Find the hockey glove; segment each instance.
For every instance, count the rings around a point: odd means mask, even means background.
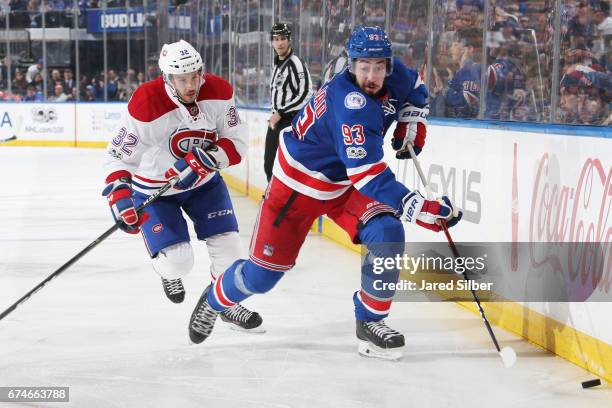
[[[185,190],[194,186],[202,180],[209,174],[218,170],[216,160],[207,151],[197,147],[193,147],[191,151],[183,158],[178,160],[165,174],[166,179],[170,179],[174,177],[179,177],[179,181],[173,187],[180,190]]]
[[[398,122],[393,134],[392,145],[393,149],[397,151],[396,156],[397,159],[410,159],[411,155],[407,148],[408,144],[412,144],[416,155],[419,155],[425,145],[426,133],[427,116],[429,112],[429,108],[427,105],[423,108],[419,108],[410,104],[406,104],[398,113]]]
[[[106,179],[107,184],[102,193],[103,196],[106,196],[115,222],[121,221],[119,226],[121,230],[131,234],[135,234],[140,232],[140,227],[149,217],[148,213],[144,212],[139,215],[136,211],[132,197],[131,177],[128,171],[117,171],[110,174]]]
[[[434,201],[425,199],[418,191],[414,191],[406,195],[402,200],[402,206],[398,213],[400,220],[409,223],[415,223],[423,227],[431,230],[437,232],[441,230],[440,221],[445,219],[447,227],[451,227],[458,223],[462,217],[462,212],[454,209],[448,197],[444,196],[440,199]]]

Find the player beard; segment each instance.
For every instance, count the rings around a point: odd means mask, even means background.
[[[364,90],[368,95],[375,96],[382,90],[382,85],[379,85],[374,82],[368,82],[364,84]]]
[[[197,93],[194,91],[191,92],[183,94],[180,95],[182,100],[186,102],[184,103],[191,103],[195,102],[195,100]]]

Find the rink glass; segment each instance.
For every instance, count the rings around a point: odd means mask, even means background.
[[[610,125],[610,83],[567,78],[572,72],[593,70],[610,77],[612,32],[607,2],[566,0],[527,1],[463,0],[271,0],[258,1],[202,0],[179,1],[134,0],[51,2],[35,0],[6,7],[0,17],[0,54],[5,55],[0,66],[0,98],[7,101],[23,100],[29,86],[33,87],[29,100],[53,100],[58,70],[69,102],[127,101],[138,85],[159,75],[157,60],[161,44],[184,39],[193,44],[203,57],[206,71],[222,76],[232,83],[238,104],[246,107],[269,108],[269,85],[273,54],[269,40],[269,29],[274,22],[282,21],[291,24],[293,49],[308,65],[315,86],[319,87],[324,66],[342,51],[351,29],[357,25],[376,25],[385,29],[393,43],[395,53],[408,65],[419,71],[430,89],[431,117],[588,125]],[[448,86],[462,66],[460,61],[453,57],[453,47],[468,32],[473,39],[472,60],[480,71],[479,78],[466,85],[472,91],[470,112],[458,112],[447,100]],[[491,79],[490,68],[502,57],[514,60],[515,69],[509,77]],[[42,76],[25,81],[15,71],[24,73],[40,59]],[[65,75],[75,79],[64,81],[64,71],[71,71]],[[501,108],[491,111],[496,102]]]

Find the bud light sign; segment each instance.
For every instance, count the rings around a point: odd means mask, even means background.
[[[88,18],[87,29],[88,33],[115,32],[123,32],[127,31],[140,32],[144,31],[145,14],[143,8],[134,8],[129,10],[123,9],[108,9],[105,11],[102,9],[87,10]]]

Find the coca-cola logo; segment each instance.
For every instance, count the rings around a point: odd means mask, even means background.
[[[188,129],[185,128],[176,130],[169,138],[169,149],[172,155],[177,159],[183,158],[193,147],[205,148],[212,143],[217,140],[217,134],[215,130],[196,129],[198,130]]]
[[[545,253],[541,250],[542,246],[531,245],[530,262],[533,268],[549,267],[556,273],[561,273],[567,277],[567,289],[571,301],[585,301],[596,289],[608,293],[612,284],[612,256],[610,252],[612,233],[612,167],[606,169],[598,158],[589,158],[584,161],[575,185],[561,183],[561,169],[563,164],[565,171],[572,163],[560,163],[556,156],[545,153],[538,163],[532,194],[529,231],[529,242],[534,243],[548,242],[560,245],[547,245]]]

